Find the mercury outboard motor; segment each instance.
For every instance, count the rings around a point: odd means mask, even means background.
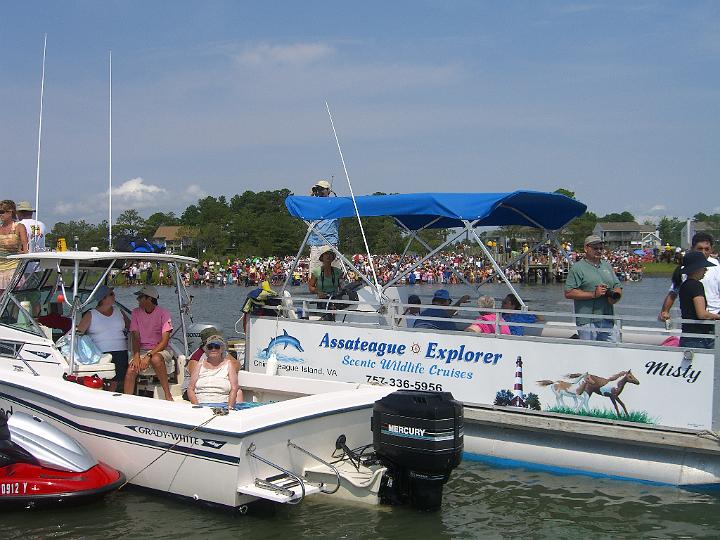
[[[443,486],[448,481],[451,471],[461,463],[463,448],[463,404],[453,399],[452,393],[403,390],[399,390],[374,403],[372,422],[373,445],[376,456],[388,470],[382,480],[379,495],[382,503],[399,504],[408,502],[418,509],[427,511],[439,509],[442,499]]]

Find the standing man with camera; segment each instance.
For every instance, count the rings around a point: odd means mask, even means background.
[[[339,240],[338,227],[338,219],[326,219],[318,222],[310,236],[307,243],[310,247],[309,275],[313,275],[313,272],[321,267],[320,256],[326,250],[326,246],[330,245],[337,249]],[[329,197],[332,192],[330,183],[326,180],[319,180],[312,188],[312,196],[319,197]],[[336,268],[343,268],[340,262],[337,258],[333,260],[332,266]]]
[[[578,335],[581,340],[615,342],[614,319],[585,318],[581,315],[614,315],[614,306],[620,299],[622,295],[622,289],[620,283],[608,261],[602,259],[604,244],[601,238],[596,235],[587,236],[584,243],[585,259],[576,262],[571,268],[565,283],[565,298],[573,300],[576,317],[576,324],[578,328]]]

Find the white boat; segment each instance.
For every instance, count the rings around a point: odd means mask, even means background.
[[[566,473],[625,479],[697,489],[720,488],[720,325],[715,324],[715,349],[685,349],[660,345],[667,337],[681,335],[678,326],[667,329],[652,318],[637,316],[616,316],[617,344],[574,340],[575,325],[572,313],[526,312],[545,316],[545,323],[513,323],[526,329],[524,336],[490,334],[408,327],[404,314],[408,290],[395,286],[403,276],[452,242],[466,236],[477,242],[500,280],[517,296],[517,292],[475,230],[479,226],[518,225],[543,229],[542,244],[553,242],[562,250],[557,234],[565,224],[585,211],[585,205],[559,194],[520,191],[512,193],[423,194],[356,197],[359,216],[392,216],[407,234],[408,247],[422,229],[437,227],[455,228],[442,246],[427,246],[428,256],[383,286],[376,284],[335,248],[336,255],[365,282],[357,301],[332,300],[338,310],[318,305],[317,298],[285,295],[276,317],[250,317],[246,345],[246,364],[251,372],[262,372],[267,364],[264,350],[271,339],[288,334],[299,341],[303,350],[278,355],[280,372],[289,376],[312,377],[322,381],[375,382],[392,387],[449,391],[465,405],[465,457],[503,466],[521,466]],[[320,219],[355,217],[355,209],[350,198],[291,197],[285,202],[292,215],[306,220],[309,235]],[[454,319],[464,327],[472,323],[478,308],[461,308]],[[507,266],[533,252],[533,247]]]
[[[99,286],[124,265],[141,260],[167,264],[176,279],[180,318],[171,342],[177,356],[168,371],[174,374],[173,395],[180,395],[185,360],[188,356],[189,299],[180,279],[180,266],[198,262],[194,259],[164,254],[81,252],[58,252],[13,256],[21,262],[11,284],[0,300],[0,413],[24,412],[47,421],[76,439],[98,458],[125,474],[129,483],[193,500],[243,509],[258,499],[295,505],[308,495],[322,493],[375,504],[382,501],[409,502],[428,508],[437,506],[451,469],[459,463],[462,450],[462,410],[458,403],[445,398],[457,411],[450,426],[445,419],[401,419],[396,422],[387,401],[417,400],[418,396],[400,396],[390,387],[244,372],[239,382],[251,407],[232,411],[195,406],[178,398],[174,402],[95,389],[86,386],[114,376],[114,367],[107,354],[94,364],[78,363],[75,324]],[[64,355],[52,338],[52,331],[38,323],[33,316],[58,297],[67,304],[72,322],[69,354]],[[395,452],[398,444],[410,449],[412,463],[407,463]],[[151,373],[147,373],[145,385],[157,396]],[[438,473],[439,462],[454,465]],[[390,442],[393,447],[387,456],[382,449]]]

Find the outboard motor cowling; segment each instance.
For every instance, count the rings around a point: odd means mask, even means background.
[[[382,502],[393,504],[409,503],[422,510],[437,510],[441,505],[443,487],[449,478],[451,471],[461,463],[463,448],[463,404],[453,399],[452,393],[403,390],[399,390],[374,403],[372,425],[374,450],[378,459],[388,470],[381,484],[380,497]]]

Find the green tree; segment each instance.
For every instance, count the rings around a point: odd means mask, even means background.
[[[575,199],[575,192],[564,188],[558,188],[553,192],[559,194],[564,195],[570,198]]]
[[[143,228],[145,224],[145,221],[135,209],[129,209],[122,212],[118,217],[113,231],[114,235],[118,235],[137,236]]]
[[[675,217],[670,218],[668,217],[662,217],[659,222],[658,227],[659,234],[663,242],[668,243],[671,245],[676,246],[680,245],[681,233],[684,222]]]
[[[585,237],[591,234],[598,221],[596,214],[587,210],[584,214],[572,220],[564,229],[561,237],[566,240],[570,240],[574,247],[582,246]]]
[[[635,222],[635,217],[630,212],[626,211],[620,213],[611,213],[604,216],[598,219],[599,222]]]
[[[139,236],[144,238],[151,239],[160,226],[176,226],[181,224],[180,219],[172,212],[155,212],[148,217],[144,222],[142,227],[139,232]]]

